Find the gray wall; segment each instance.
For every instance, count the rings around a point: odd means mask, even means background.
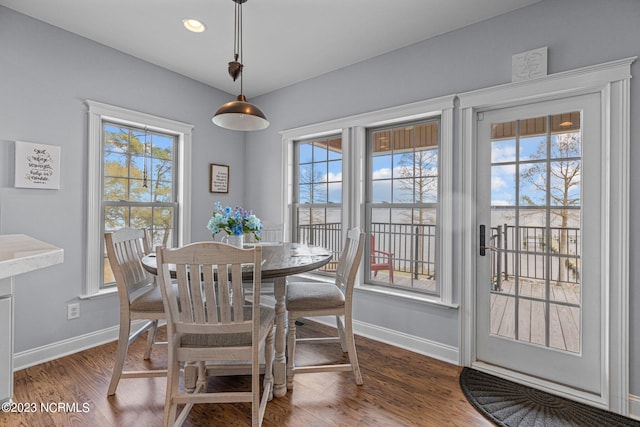
[[[65,263],[16,277],[15,351],[20,352],[119,324],[116,295],[81,301],[81,317],[77,320],[67,321],[66,306],[82,293],[85,275],[87,146],[87,108],[83,101],[89,99],[193,124],[193,164],[188,166],[193,176],[192,213],[192,241],[211,239],[205,227],[216,199],[229,204],[242,203],[244,186],[244,136],[240,133],[223,130],[213,125],[210,120],[217,107],[231,99],[230,95],[109,48],[30,18],[0,6],[0,234],[24,233],[63,248],[65,252]],[[13,189],[14,140],[61,145],[62,169],[60,190]],[[231,175],[229,195],[215,196],[208,191],[208,166],[211,162],[229,164]]]
[[[511,58],[513,54],[544,46],[549,48],[548,73],[554,73],[632,56],[640,55],[640,0],[545,0],[540,3],[398,50],[254,99],[267,114],[272,124],[267,130],[247,136],[247,148],[252,154],[246,165],[265,178],[260,187],[246,189],[246,198],[257,205],[256,209],[276,217],[281,213],[269,202],[280,190],[277,176],[267,173],[276,164],[281,164],[279,131],[416,101],[507,83],[511,80]],[[356,297],[355,317],[359,320],[454,346],[458,345],[458,311],[361,292]],[[640,228],[635,219],[640,211],[640,199],[636,190],[640,175],[640,169],[632,167],[630,288],[631,326],[630,391],[640,396],[640,326],[640,293],[636,273],[640,260],[637,244]],[[632,120],[631,135],[632,140],[631,157],[632,166],[640,162],[640,152],[634,144],[640,132],[640,121]],[[640,91],[636,81],[632,81],[631,116],[636,118]],[[631,69],[637,80],[640,68],[637,60]],[[455,276],[455,294],[460,295],[462,285]],[[459,136],[455,132],[455,153],[459,153]]]
[[[0,233],[26,233],[66,249],[64,264],[17,277],[15,351],[20,352],[118,324],[116,298],[112,296],[81,302],[81,319],[66,321],[66,306],[82,292],[84,278],[87,130],[85,99],[90,99],[194,124],[193,145],[192,241],[209,239],[205,225],[215,200],[228,204],[241,203],[275,222],[281,214],[272,201],[280,199],[280,130],[287,129],[378,109],[509,82],[512,54],[543,46],[549,46],[549,74],[640,54],[640,0],[545,0],[540,3],[253,99],[267,114],[272,124],[267,130],[246,135],[246,152],[242,134],[218,129],[210,124],[211,113],[231,96],[0,6]],[[356,319],[457,347],[458,343],[458,311],[370,294],[359,294],[356,309]],[[15,140],[62,145],[62,188],[56,191],[13,189],[13,144]],[[640,256],[636,248],[640,228],[634,220],[631,225],[631,393],[640,396],[640,327],[638,280],[635,275]],[[227,196],[214,196],[207,192],[208,166],[212,161],[231,165],[231,193]],[[634,167],[632,173],[631,219],[640,212],[640,198],[634,193],[640,174]],[[640,124],[632,120],[631,164],[640,162],[640,152],[633,144],[640,132]],[[632,117],[636,116],[640,92],[636,83],[632,82]],[[260,177],[260,186],[245,185],[244,176]],[[636,62],[631,72],[638,75],[640,67]],[[456,296],[462,285],[456,281]]]

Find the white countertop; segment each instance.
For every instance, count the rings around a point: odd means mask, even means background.
[[[52,245],[23,234],[8,234],[4,235],[0,235],[0,279],[13,276],[57,264],[62,263],[64,258],[64,250]]]

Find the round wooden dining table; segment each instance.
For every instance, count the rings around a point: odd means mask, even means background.
[[[286,382],[286,358],[285,353],[286,331],[285,315],[286,311],[285,300],[287,276],[308,272],[321,267],[330,262],[333,256],[331,252],[322,247],[295,243],[262,243],[262,280],[274,280],[274,290],[276,318],[274,371],[274,396],[281,397],[287,393]],[[157,266],[155,254],[149,254],[142,258],[142,263],[145,269],[157,276]],[[251,280],[252,271],[247,271],[247,280]]]

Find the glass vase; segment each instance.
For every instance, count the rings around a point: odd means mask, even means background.
[[[244,244],[244,235],[228,235],[225,240],[224,242],[232,246],[234,246],[238,248],[243,248]]]

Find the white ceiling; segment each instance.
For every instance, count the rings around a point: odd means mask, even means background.
[[[244,25],[244,91],[248,99],[444,33],[483,20],[535,3],[541,0],[251,0],[243,5]],[[234,95],[239,94],[239,82],[233,82],[227,73],[227,63],[233,59],[233,26],[234,4],[231,0],[0,0],[0,4],[35,18],[215,87]],[[198,18],[207,24],[207,31],[198,34],[186,31],[182,25],[183,18]]]

